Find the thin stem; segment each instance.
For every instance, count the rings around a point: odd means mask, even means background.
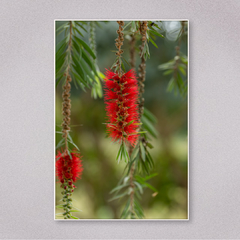
[[[146,66],[145,61],[146,63],[145,57],[143,53],[144,47],[146,43],[146,37],[147,25],[147,21],[143,21],[142,24],[140,21],[140,32],[142,36],[142,43],[140,47],[140,51],[141,63],[138,70],[139,70],[139,105],[139,109],[140,119],[143,114],[144,110],[144,99],[142,96],[144,92],[144,84],[146,73]]]
[[[122,21],[117,21],[117,22],[119,25],[119,29],[117,30],[118,36],[118,38],[114,40],[116,41],[115,45],[118,50],[116,53],[117,57],[117,61],[115,66],[113,67],[116,68],[117,68],[119,76],[120,78],[122,74],[123,73],[121,67],[122,59],[121,61],[121,56],[123,52],[123,49],[122,51],[121,47],[123,44],[124,39],[123,28],[124,22]]]
[[[71,54],[72,46],[72,23],[70,20],[70,28],[69,32],[70,36],[69,38],[67,52],[68,58],[67,67],[65,75],[67,78],[64,86],[63,87],[64,90],[62,95],[63,101],[62,107],[63,113],[62,111],[63,117],[63,121],[62,125],[63,129],[62,130],[63,134],[63,138],[65,138],[65,148],[66,154],[68,151],[68,146],[67,142],[68,134],[70,130],[69,123],[70,125],[71,106],[70,93],[71,87],[70,83],[72,80],[69,72],[70,70],[70,66],[72,58]]]
[[[141,119],[144,109],[143,104],[144,106],[144,99],[142,96],[142,95],[144,92],[144,86],[143,82],[145,81],[145,76],[146,72],[145,67],[146,69],[145,58],[143,52],[144,47],[146,43],[146,37],[147,25],[147,21],[143,21],[142,24],[140,21],[140,32],[142,36],[142,43],[140,47],[140,51],[141,63],[139,67],[139,115],[139,119]],[[132,191],[130,195],[130,204],[131,218],[135,218],[134,209],[134,191],[135,187],[134,184],[134,180],[135,164],[133,163],[130,170],[130,185],[132,189]],[[135,65],[134,58],[134,54],[133,47],[131,44],[131,62],[132,66]],[[130,145],[129,152],[131,152],[134,150],[133,149]],[[133,43],[135,44],[135,39],[132,39]]]
[[[66,78],[66,81],[63,87],[63,92],[62,96],[63,100],[62,108],[63,120],[62,126],[63,138],[65,138],[65,153],[63,153],[64,158],[65,158],[65,163],[63,163],[67,166],[69,160],[70,159],[65,157],[70,153],[68,153],[68,142],[67,140],[70,129],[70,125],[71,105],[70,94],[71,86],[70,82],[72,81],[70,73],[71,64],[72,60],[72,23],[70,20],[69,38],[67,52],[67,66],[65,74]],[[63,195],[64,208],[63,208],[65,212],[63,214],[65,219],[70,218],[71,214],[70,211],[72,207],[72,201],[71,197],[73,190],[72,181],[64,177],[64,181],[61,187],[65,188],[64,189],[62,193]]]

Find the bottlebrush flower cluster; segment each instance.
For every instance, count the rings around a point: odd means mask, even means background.
[[[80,154],[75,152],[70,153],[71,155],[71,159],[70,156],[65,152],[66,153],[62,153],[59,151],[56,157],[57,161],[56,162],[56,174],[61,183],[64,183],[64,179],[68,181],[70,185],[74,182],[79,179],[81,175],[83,170],[82,166],[82,162],[80,158]]]
[[[105,74],[105,92],[104,99],[106,106],[106,110],[108,118],[107,130],[109,134],[113,141],[121,142],[124,141],[129,143],[134,146],[138,138],[138,134],[137,132],[139,120],[138,107],[137,103],[138,95],[138,87],[135,72],[131,70],[120,77],[117,73],[107,70]]]

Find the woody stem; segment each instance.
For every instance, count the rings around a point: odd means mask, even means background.
[[[140,92],[139,101],[139,120],[143,114],[144,109],[143,104],[144,106],[144,98],[142,98],[142,94],[144,93],[144,85],[146,70],[145,71],[146,66],[145,62],[145,58],[143,54],[143,51],[146,40],[147,22],[148,21],[144,21],[141,23],[140,21],[140,32],[142,36],[142,43],[140,47],[141,65],[140,63],[139,70],[139,94]],[[134,180],[135,164],[133,163],[130,170],[130,186],[132,190],[130,194],[130,204],[131,218],[134,218]],[[135,61],[134,57],[135,51],[135,41],[134,34],[132,37],[130,51],[130,55],[131,57],[130,62],[132,67],[136,66],[135,65]],[[129,156],[131,156],[133,149],[132,145],[129,148]]]
[[[65,73],[66,79],[65,85],[63,86],[63,90],[64,90],[62,95],[63,101],[62,107],[63,121],[62,126],[63,138],[65,138],[65,151],[68,152],[68,146],[67,142],[68,134],[70,130],[69,123],[70,125],[71,106],[70,93],[71,87],[70,83],[72,80],[69,72],[70,70],[70,66],[72,58],[71,54],[72,46],[72,23],[70,20],[70,28],[69,33],[70,35],[68,43],[67,54],[67,59],[68,59],[66,71]]]
[[[118,70],[119,77],[121,77],[122,73],[121,64],[122,63],[121,60],[121,56],[123,52],[123,49],[122,51],[121,47],[123,44],[124,39],[123,28],[124,22],[122,21],[117,21],[117,22],[119,25],[119,29],[117,30],[118,38],[114,40],[116,41],[115,45],[118,50],[116,53],[117,57],[117,61],[115,66],[113,67],[115,68],[119,69]]]

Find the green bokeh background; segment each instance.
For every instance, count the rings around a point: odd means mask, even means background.
[[[181,26],[180,22],[173,21],[158,23],[165,38],[156,38],[157,49],[149,42],[150,58],[146,61],[145,106],[157,117],[158,122],[155,126],[159,134],[157,139],[152,138],[151,142],[154,148],[150,150],[155,166],[151,173],[159,173],[148,182],[159,191],[154,198],[150,189],[144,189],[141,202],[146,219],[188,219],[188,213],[188,112],[187,99],[166,91],[170,76],[164,76],[163,72],[159,70],[158,66],[174,58],[175,54],[176,39]],[[106,115],[103,99],[92,99],[91,90],[83,91],[75,88],[72,83],[71,98],[72,103],[71,122],[71,135],[81,152],[84,168],[82,179],[75,183],[77,187],[73,195],[73,204],[82,211],[73,215],[82,219],[118,219],[125,203],[125,199],[109,202],[111,196],[109,192],[115,187],[122,176],[126,162],[117,163],[115,159],[120,146],[106,137],[105,127]],[[104,73],[106,68],[110,68],[115,60],[115,39],[117,35],[118,24],[114,22],[100,22],[101,28],[96,28],[97,61],[100,71]],[[61,97],[62,91],[61,82],[56,89],[56,130],[61,132],[62,114],[61,116],[62,101]],[[123,47],[125,59],[129,60],[129,41],[125,38]],[[187,56],[187,35],[184,35],[181,42],[181,51]],[[56,204],[60,204],[61,192],[60,184],[56,182]],[[63,33],[56,37],[56,44],[63,39]],[[61,135],[56,134],[56,145],[61,139]],[[138,54],[136,54],[137,66],[140,62]],[[84,39],[88,44],[88,38],[86,33]],[[62,211],[56,208],[56,214]],[[130,68],[125,64],[126,70]],[[139,41],[136,46],[140,45]]]

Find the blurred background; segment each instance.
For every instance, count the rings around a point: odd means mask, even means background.
[[[150,152],[155,164],[152,173],[159,173],[148,182],[158,190],[157,196],[152,196],[153,192],[149,188],[144,189],[141,202],[146,219],[188,219],[188,213],[188,112],[187,99],[166,90],[170,79],[170,75],[164,76],[157,66],[174,58],[176,54],[177,37],[181,28],[181,21],[164,21],[157,24],[161,29],[161,33],[165,38],[156,37],[157,49],[149,42],[150,58],[146,62],[146,72],[145,91],[144,95],[146,108],[152,112],[159,121],[155,126],[159,133],[157,139],[151,138],[151,142],[154,147]],[[108,193],[116,186],[122,175],[126,163],[122,161],[118,164],[115,159],[119,148],[118,144],[112,143],[110,138],[106,138],[106,117],[103,99],[92,99],[90,90],[84,91],[75,88],[72,83],[71,98],[72,103],[71,122],[71,130],[70,134],[81,151],[84,169],[81,180],[76,182],[77,189],[73,192],[73,204],[82,211],[73,215],[82,219],[118,219],[125,204],[126,200],[108,201],[113,196]],[[118,26],[117,22],[99,22],[101,26],[96,29],[97,61],[100,71],[105,74],[105,69],[111,67],[115,59],[115,42]],[[55,101],[56,111],[56,131],[61,131],[62,113],[62,84],[60,83],[56,89],[56,97]],[[187,33],[181,39],[181,52],[188,56]],[[125,38],[123,47],[125,59],[129,60],[129,41]],[[62,198],[60,184],[56,182],[56,205],[60,204],[59,200]],[[63,34],[56,37],[56,44],[63,39]],[[56,133],[56,145],[61,139],[61,135]],[[138,55],[136,55],[136,67],[140,62]],[[87,34],[84,41],[89,43]],[[126,70],[131,69],[125,64]],[[56,209],[56,214],[62,210]],[[139,41],[136,46],[140,45]]]

